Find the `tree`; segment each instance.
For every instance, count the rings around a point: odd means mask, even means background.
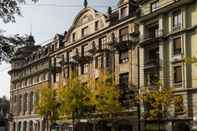
[[[88,85],[91,92],[89,97],[90,101],[90,105],[95,106],[95,109],[97,113],[104,113],[111,114],[122,111],[123,109],[123,108],[120,103],[119,99],[120,95],[119,91],[116,86],[112,76],[108,72],[104,71],[100,71],[100,74],[98,79],[93,79],[89,81]]]
[[[59,103],[56,98],[56,95],[55,90],[46,86],[47,87],[44,87],[40,88],[39,93],[40,93],[39,95],[39,99],[37,103],[36,104],[36,112],[47,121],[47,130],[49,129],[50,131],[50,126],[48,125],[50,125],[54,122],[59,119],[59,113],[58,109]]]
[[[183,108],[180,102],[180,97],[173,94],[173,89],[171,88],[165,88],[160,87],[160,88],[153,89],[151,90],[147,88],[144,90],[142,92],[138,97],[139,102],[142,102],[144,106],[145,110],[143,115],[144,119],[149,120],[157,120],[159,124],[158,125],[159,131],[160,129],[160,122],[162,119],[166,119],[169,118],[170,114],[170,109],[174,106],[177,112],[177,110],[181,111],[182,107]]]
[[[185,58],[184,59],[185,63],[189,64],[193,64],[197,63],[197,57],[187,57]]]
[[[111,76],[107,73],[101,72],[99,78],[97,79],[93,78],[89,78],[88,82],[86,83],[82,83],[79,78],[76,75],[72,74],[68,80],[66,86],[63,87],[59,89],[58,94],[58,99],[61,104],[60,108],[61,114],[65,116],[66,119],[72,118],[73,122],[73,126],[74,128],[74,123],[79,122],[80,119],[84,118],[89,120],[94,119],[94,118],[96,114],[96,117],[108,118],[109,115],[118,112],[122,111],[122,107],[119,101],[119,92],[114,83]]]
[[[17,35],[11,36],[6,36],[2,33],[5,32],[1,30],[0,33],[0,62],[2,61],[6,61],[8,62],[13,55],[15,51],[17,48],[18,47],[22,45],[26,45],[27,39],[28,41],[29,36],[21,36]],[[26,1],[24,0],[1,0],[0,5],[0,17],[3,21],[4,23],[15,22],[15,16],[18,15],[20,16],[21,14],[20,7],[18,5],[19,3],[23,3]],[[35,2],[38,0],[31,0]]]
[[[114,115],[116,115],[116,113],[119,113],[124,110],[119,100],[120,96],[120,94],[119,90],[115,84],[115,82],[113,76],[113,75],[106,71],[100,71],[99,76],[98,78],[90,78],[87,85],[90,91],[89,96],[87,96],[89,104],[90,107],[94,107],[94,112],[89,112],[87,116],[88,116],[89,121],[95,125],[94,123],[99,119],[100,119],[103,121],[113,119]],[[104,130],[106,129],[102,129],[100,130]],[[94,125],[93,127],[95,127]]]
[[[75,120],[78,120],[75,122],[78,122],[85,114],[87,107],[88,107],[87,96],[90,93],[86,85],[82,83],[81,82],[77,76],[77,75],[73,73],[68,80],[66,85],[65,86],[60,88],[58,92],[58,99],[61,104],[60,109],[61,115],[65,116],[66,119],[72,118],[73,122],[73,127],[74,129]]]

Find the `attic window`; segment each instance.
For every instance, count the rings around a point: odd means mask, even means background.
[[[86,36],[88,33],[88,25],[86,28],[85,26],[82,30],[82,37]]]
[[[99,25],[99,21],[96,21],[95,24],[95,31],[98,30]]]
[[[76,34],[74,33],[73,32],[72,37],[73,41],[76,41]]]
[[[120,10],[120,18],[124,18],[124,17],[128,16],[128,8],[126,7],[122,7]]]
[[[152,3],[151,4],[151,12],[153,12],[159,9],[159,0],[156,1]]]

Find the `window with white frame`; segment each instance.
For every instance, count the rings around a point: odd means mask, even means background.
[[[95,31],[97,31],[99,27],[99,21],[96,21],[95,24]]]
[[[129,61],[128,54],[128,50],[124,50],[126,51],[120,51],[119,54],[119,62],[120,64],[127,63]]]
[[[72,36],[73,43],[74,42],[76,41],[76,33],[73,33]]]
[[[81,74],[85,74],[88,73],[88,64],[82,64],[81,67]]]
[[[101,37],[103,38],[99,38],[99,43],[98,47],[100,50],[106,48],[104,47],[107,42],[107,37],[105,36]]]
[[[153,12],[159,9],[159,0],[155,1],[152,3],[151,4],[151,12]]]
[[[173,39],[173,54],[176,55],[180,55],[181,53],[181,49],[182,51],[181,46],[182,41],[181,43],[181,37],[176,37],[178,38]]]
[[[183,82],[182,81],[182,66],[175,66],[174,69],[174,82],[175,84]]]
[[[98,55],[95,59],[95,68],[101,69],[102,67],[103,69],[103,56],[101,54],[99,57]]]
[[[122,7],[120,10],[120,18],[124,18],[124,17],[128,16],[128,8],[126,7]]]
[[[82,37],[89,35],[88,34],[88,26],[83,28],[82,27],[82,31],[81,34],[82,32]]]
[[[172,25],[173,31],[176,31],[181,29],[182,21],[181,10],[176,10],[178,11],[174,11],[172,14]]]
[[[120,37],[120,41],[124,41],[128,40],[128,34],[129,32],[128,27],[123,27],[125,28],[120,29],[119,33]]]

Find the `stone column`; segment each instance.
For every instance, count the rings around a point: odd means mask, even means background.
[[[164,43],[162,39],[161,40],[159,43],[159,64],[161,68],[159,76],[160,80],[162,85],[164,85],[165,81],[164,73],[164,69],[165,65],[163,64],[165,64],[164,59]],[[159,36],[163,36],[164,34],[163,35],[164,31],[164,26],[163,15],[160,15],[159,18]]]
[[[23,128],[24,123],[25,122],[21,121],[21,130],[19,131],[24,131]],[[22,113],[23,113],[23,112],[22,111]]]
[[[29,121],[27,121],[26,125],[27,123],[26,127],[27,125],[26,130],[29,131],[29,127],[30,129],[29,125]]]
[[[18,131],[18,122],[15,122],[15,131]]]
[[[133,82],[132,79],[133,81],[132,76],[133,71],[132,73],[133,68],[132,70],[133,59],[132,54],[132,50],[131,48],[128,52],[129,64],[129,78],[128,82],[130,86],[129,87],[132,85],[133,85]]]
[[[159,62],[160,68],[161,68],[159,77],[162,85],[164,85],[165,81],[164,70],[165,65],[163,64],[165,64],[164,59],[164,47],[163,42],[160,42],[159,45]]]
[[[115,80],[118,85],[119,83],[119,74],[120,70],[119,61],[119,55],[118,51],[115,51],[115,55],[114,53],[115,57],[115,61],[114,64],[115,62],[114,68],[115,66]]]
[[[33,122],[33,131],[37,131],[37,128],[36,130],[37,126],[37,121],[35,119]]]
[[[43,121],[41,119],[40,121],[40,131],[44,131],[43,125]]]
[[[140,77],[139,75],[140,79],[139,77],[140,83],[140,88],[144,87],[144,48],[139,48],[139,65],[136,66],[139,66],[140,73]]]
[[[30,94],[28,92],[27,97],[27,109],[26,113],[29,114],[30,114]]]

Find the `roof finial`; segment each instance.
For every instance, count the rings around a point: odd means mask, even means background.
[[[84,7],[86,8],[88,5],[88,1],[86,0],[84,0]]]
[[[30,36],[32,36],[32,22],[30,25]]]

